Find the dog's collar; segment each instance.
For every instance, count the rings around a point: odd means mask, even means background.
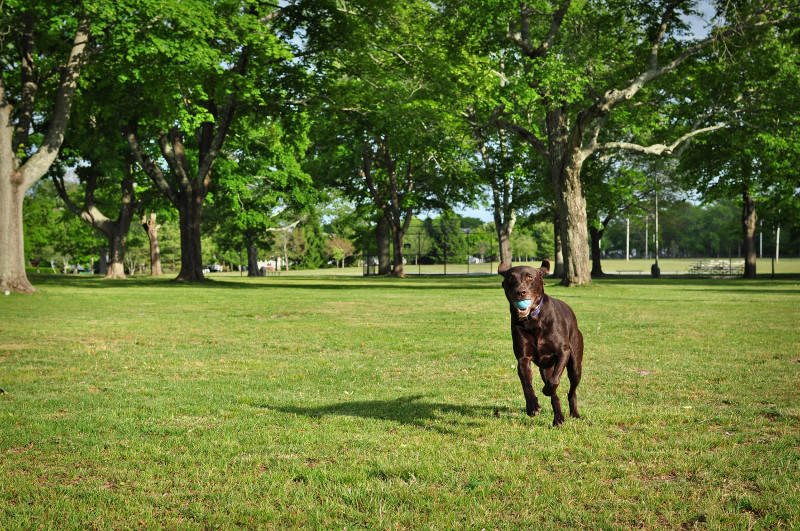
[[[523,322],[537,316],[540,312],[544,298],[544,294],[542,296],[536,308],[535,308],[524,317],[518,317],[518,322]]]

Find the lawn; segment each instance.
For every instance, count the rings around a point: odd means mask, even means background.
[[[605,279],[583,288],[546,287],[573,307],[585,337],[584,378],[577,394],[583,418],[553,429],[549,399],[538,417],[527,418],[510,342],[508,309],[496,276],[388,278],[296,274],[256,279],[221,276],[200,286],[145,279],[106,281],[95,277],[31,276],[41,294],[0,298],[0,529],[228,528],[393,529],[577,529],[792,529],[800,526],[800,280]]]

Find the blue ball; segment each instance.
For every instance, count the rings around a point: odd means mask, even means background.
[[[532,303],[533,302],[529,299],[525,299],[527,300],[516,301],[513,303],[516,308],[523,310],[529,307]]]

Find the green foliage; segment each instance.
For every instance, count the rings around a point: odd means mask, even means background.
[[[326,238],[323,233],[319,218],[316,214],[312,212],[301,226],[293,231],[296,235],[297,254],[296,257],[296,267],[303,269],[315,269],[321,267],[326,263],[328,255],[326,245]]]

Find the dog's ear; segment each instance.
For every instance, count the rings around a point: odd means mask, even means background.
[[[550,262],[547,260],[543,260],[541,267],[539,269],[541,273],[543,276],[549,274],[550,270]]]
[[[509,269],[509,267],[504,263],[506,262],[501,262],[498,267],[498,274],[504,277],[505,277]]]

